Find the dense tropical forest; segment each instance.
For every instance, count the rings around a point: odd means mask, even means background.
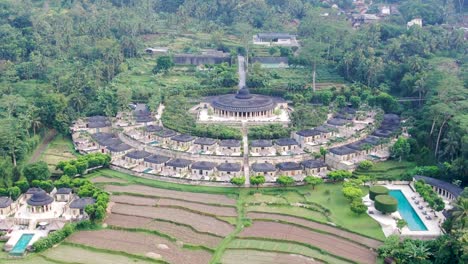
[[[250,68],[247,83],[258,92],[283,96],[292,101],[297,110],[292,118],[297,127],[319,123],[317,119],[324,118],[324,113],[311,113],[310,105],[339,106],[364,104],[381,107],[385,112],[401,114],[409,133],[407,152],[398,157],[416,164],[410,173],[419,173],[453,182],[463,187],[468,184],[468,44],[466,37],[468,2],[457,0],[389,0],[374,1],[367,13],[379,13],[379,2],[398,7],[398,12],[378,22],[353,27],[346,13],[355,7],[352,0],[75,0],[2,0],[0,7],[0,187],[8,188],[23,178],[23,171],[31,153],[40,143],[47,131],[53,129],[67,137],[70,124],[78,117],[97,115],[113,116],[132,102],[144,102],[154,109],[160,102],[172,105],[201,96],[232,92],[237,84],[236,68],[227,65],[213,66],[209,71],[201,72],[191,69],[196,83],[178,73],[177,82],[169,80],[170,63],[165,67],[154,58],[146,56],[144,50],[150,42],[175,43],[179,51],[189,53],[208,48],[229,52],[234,59],[238,53],[252,57],[260,52],[251,45],[252,34],[263,32],[286,32],[296,34],[302,47],[298,49],[271,48],[268,53],[289,57],[292,77],[285,84],[278,72],[261,69],[254,64]],[[431,258],[439,264],[448,259],[461,260],[463,233],[453,236],[444,236],[430,244]],[[382,254],[406,256],[404,248],[410,242],[389,241]],[[179,123],[189,106],[168,110],[168,120]],[[328,89],[316,89],[315,81],[337,81],[345,85]],[[230,134],[239,137],[236,131],[223,131],[197,127],[199,136],[207,133]],[[416,17],[423,18],[423,27],[407,27],[407,22]],[[151,76],[148,80],[142,72],[144,67],[150,68]],[[141,78],[141,82],[127,81],[130,75]],[[262,133],[261,128],[253,129],[253,135]],[[193,123],[185,123],[186,130],[194,127]],[[459,226],[448,226],[447,230],[458,230]],[[282,136],[290,131],[275,131]],[[273,125],[270,130],[282,129]]]
[[[378,23],[366,25],[353,29],[342,11],[329,8],[335,3],[345,10],[353,6],[351,0],[331,1],[306,0],[272,1],[213,1],[187,0],[183,1],[133,0],[92,1],[24,0],[25,1],[1,1],[0,30],[1,40],[0,47],[1,108],[0,143],[3,157],[2,178],[9,185],[13,169],[38,144],[43,128],[53,128],[66,135],[70,124],[76,117],[96,114],[113,115],[132,101],[148,102],[153,105],[172,94],[200,94],[201,90],[235,87],[237,76],[224,68],[205,76],[199,87],[187,84],[162,89],[156,85],[163,76],[155,75],[153,89],[144,89],[137,84],[129,87],[118,82],[120,76],[138,68],[136,61],[144,55],[145,39],[168,37],[174,39],[185,34],[204,33],[211,37],[204,41],[193,41],[190,46],[183,46],[184,51],[208,47],[238,53],[255,53],[250,43],[252,34],[256,32],[284,31],[297,34],[304,46],[298,51],[278,50],[283,55],[289,55],[293,66],[310,68],[307,78],[278,87],[270,85],[277,76],[253,68],[248,81],[249,86],[286,91],[286,97],[300,103],[317,102],[327,104],[331,101],[375,104],[383,106],[385,111],[400,113],[406,118],[410,134],[411,152],[407,159],[417,161],[419,166],[438,166],[436,175],[449,181],[460,180],[466,185],[468,172],[467,147],[468,142],[467,91],[467,44],[463,30],[459,29],[466,10],[465,1],[381,1],[399,4],[400,12]],[[317,67],[317,78],[323,75],[319,69],[330,69],[349,84],[346,88],[313,92],[309,87]],[[425,26],[406,28],[406,22],[415,17],[422,17]],[[418,102],[397,102],[400,97],[419,98]]]

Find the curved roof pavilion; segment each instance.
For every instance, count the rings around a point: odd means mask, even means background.
[[[49,196],[46,192],[42,190],[33,194],[31,198],[27,200],[27,204],[31,206],[42,206],[51,204],[54,200],[53,198]]]
[[[244,87],[239,90],[237,94],[232,94],[217,96],[212,99],[211,104],[215,109],[231,112],[249,113],[253,112],[268,111],[272,110],[276,107],[276,103],[281,99],[263,95],[255,94],[251,94],[247,87]]]

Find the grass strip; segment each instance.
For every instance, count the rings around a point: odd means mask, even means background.
[[[383,240],[370,236],[353,231],[336,224],[332,225],[328,223],[321,222],[314,219],[306,218],[299,216],[280,213],[276,213],[257,211],[249,211],[249,213],[257,213],[275,215],[279,215],[298,218],[309,221],[315,222],[320,224],[324,224],[338,229],[361,236],[378,241],[383,242]]]
[[[182,199],[178,198],[174,198],[165,196],[161,196],[153,195],[143,194],[128,192],[111,192],[113,196],[114,195],[124,195],[140,197],[146,198],[161,199],[176,200],[185,202],[194,203],[193,201],[189,200]],[[236,206],[223,204],[211,203],[200,202],[196,202],[196,203],[208,205],[221,207],[236,208]],[[113,184],[108,184],[111,185],[115,185]]]
[[[299,245],[310,248],[310,249],[317,250],[322,254],[331,256],[344,261],[352,263],[358,263],[341,256],[336,255],[317,247],[313,246],[309,244],[296,241],[289,240],[275,239],[260,237],[238,237],[236,238],[243,239],[262,240],[264,241],[288,243]]]
[[[153,187],[159,188],[179,191],[186,192],[201,193],[222,194],[224,195],[229,194],[233,195],[238,196],[239,192],[239,188],[229,187],[206,186],[192,185],[188,183],[176,183],[158,180],[132,176],[127,174],[115,171],[108,169],[103,169],[89,174],[89,177],[103,176],[107,176],[111,178],[117,178],[122,179],[128,181],[132,183],[137,183],[148,186]]]
[[[140,255],[132,254],[126,252],[100,248],[97,248],[81,244],[64,241],[63,244],[65,245],[77,247],[83,249],[101,253],[107,253],[111,254],[124,256],[126,257],[139,259],[141,260],[164,264],[169,264],[169,263],[163,260],[148,257]]]

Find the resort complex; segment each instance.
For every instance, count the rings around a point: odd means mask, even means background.
[[[1,0],[0,10],[0,263],[17,264],[310,264],[468,264],[468,142],[467,35],[466,8],[462,1],[258,0],[119,0]]]

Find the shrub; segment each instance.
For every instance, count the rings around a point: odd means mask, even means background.
[[[390,192],[389,191],[386,187],[382,186],[372,186],[369,190],[369,196],[371,200],[375,200],[375,197],[378,195],[386,195]]]
[[[351,201],[357,198],[359,198],[363,196],[363,193],[361,189],[360,188],[352,187],[354,186],[350,186],[348,187],[344,187],[342,190],[343,194],[347,199]]]
[[[29,185],[27,181],[25,180],[20,180],[22,181],[18,181],[14,183],[14,187],[15,186],[19,187],[22,193],[24,193],[29,189]]]
[[[363,204],[362,200],[360,199],[354,199],[351,203],[350,207],[351,211],[359,215],[360,215],[366,212],[367,210],[367,206]]]
[[[41,162],[32,163],[25,166],[23,170],[23,173],[29,182],[31,182],[34,180],[47,180],[50,178],[51,174],[48,168],[48,166],[46,162],[40,161]]]
[[[72,224],[66,224],[62,229],[54,232],[50,234],[46,237],[44,237],[40,239],[33,244],[33,248],[35,252],[41,252],[49,248],[62,241],[76,230],[76,225]]]
[[[293,178],[289,176],[286,176],[282,175],[284,176],[279,176],[276,181],[279,184],[283,186],[287,186],[295,184],[294,183],[294,178]]]
[[[245,182],[245,177],[235,177],[231,178],[230,182],[235,185],[240,186],[244,184]]]
[[[375,207],[376,209],[384,214],[391,213],[392,213],[398,210],[397,209],[398,203],[396,199],[389,195],[379,195],[375,197]]]
[[[362,170],[366,171],[370,170],[373,166],[373,162],[372,161],[364,160],[365,161],[361,161],[358,165],[358,168]]]

